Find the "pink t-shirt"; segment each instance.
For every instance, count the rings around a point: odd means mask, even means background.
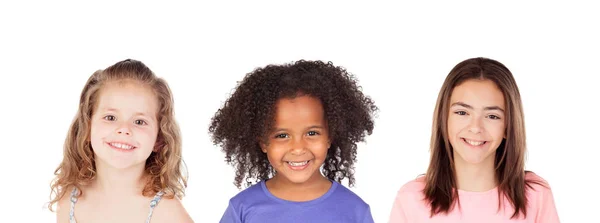
[[[526,191],[528,202],[526,219],[521,216],[511,220],[514,209],[508,200],[504,197],[503,204],[504,208],[498,209],[498,193],[497,188],[484,192],[471,192],[459,190],[460,206],[460,210],[457,205],[447,215],[443,213],[437,214],[430,218],[430,207],[424,197],[423,190],[425,187],[424,177],[420,177],[407,183],[399,190],[392,209],[389,223],[450,223],[454,222],[467,223],[497,223],[504,222],[527,223],[560,223],[555,206],[552,193],[549,187],[545,187],[537,184],[532,184],[533,190],[529,188]],[[526,179],[537,180],[546,183],[543,179],[533,173],[526,173]]]

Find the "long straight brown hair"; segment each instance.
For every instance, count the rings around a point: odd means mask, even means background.
[[[426,175],[426,185],[424,191],[425,197],[431,207],[431,216],[442,213],[447,214],[458,203],[460,207],[456,185],[456,179],[453,153],[453,149],[449,142],[447,124],[449,112],[449,105],[452,91],[455,87],[468,80],[492,80],[502,92],[505,100],[506,115],[506,137],[501,143],[495,153],[495,176],[498,183],[499,208],[501,207],[502,197],[506,197],[515,210],[511,218],[515,218],[522,214],[526,216],[527,199],[526,194],[526,187],[531,188],[531,183],[541,183],[525,180],[526,171],[524,170],[525,162],[526,140],[523,109],[520,94],[515,80],[509,69],[499,62],[491,59],[481,57],[468,59],[459,63],[450,71],[443,84],[439,93],[434,113],[430,148],[431,152],[430,163]]]

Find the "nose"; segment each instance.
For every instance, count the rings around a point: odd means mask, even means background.
[[[119,135],[124,135],[128,136],[131,135],[131,130],[129,126],[130,125],[123,123],[125,124],[123,124],[117,128],[116,133]]]
[[[469,132],[476,134],[481,133],[483,130],[482,125],[482,121],[480,117],[476,116],[475,116],[470,120],[468,128]]]
[[[306,151],[306,144],[304,139],[302,138],[304,137],[296,137],[292,142],[291,149],[291,153],[295,155],[301,155],[305,153]]]

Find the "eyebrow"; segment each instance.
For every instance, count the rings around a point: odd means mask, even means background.
[[[314,125],[312,126],[311,126],[305,129],[326,129],[322,126],[318,125]],[[287,131],[289,129],[283,128],[276,128],[278,129],[274,129],[273,132]]]
[[[151,115],[146,114],[148,113],[141,112],[137,112],[133,114],[135,115],[133,116],[146,116],[151,117]],[[118,112],[120,110],[113,108],[103,108],[104,111],[114,112]]]
[[[469,109],[473,109],[473,106],[467,104],[463,102],[456,102],[452,104],[451,107],[457,106],[461,106],[466,108]],[[503,109],[498,106],[487,106],[489,107],[484,107],[484,110],[498,110],[504,112],[505,112],[504,109]]]

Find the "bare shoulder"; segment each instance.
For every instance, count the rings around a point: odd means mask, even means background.
[[[73,189],[72,187],[68,187],[66,191],[62,198],[61,197],[57,203],[56,210],[57,223],[68,223],[69,221],[70,208],[71,204],[70,202],[71,196],[71,192]]]
[[[167,198],[163,197],[155,208],[152,217],[152,222],[161,223],[163,222],[168,223],[174,222],[189,223],[193,223],[193,221],[185,209],[183,205],[179,199],[175,198]]]

